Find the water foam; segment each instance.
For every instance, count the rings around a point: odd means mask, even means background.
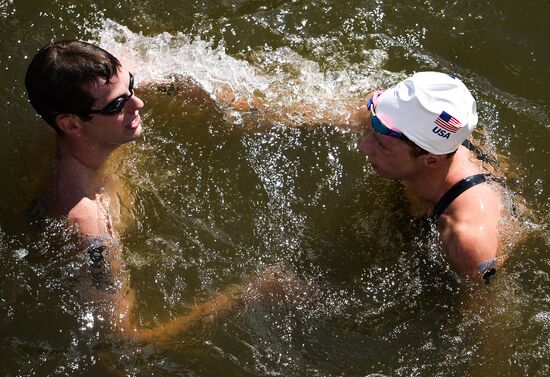
[[[251,107],[258,107],[258,99],[264,108],[278,109],[278,113],[269,120],[285,123],[301,123],[309,121],[329,123],[335,119],[340,119],[347,105],[387,80],[388,76],[400,78],[400,74],[390,73],[381,69],[388,55],[382,50],[366,51],[364,64],[347,65],[343,68],[333,67],[322,69],[319,63],[305,58],[287,47],[272,49],[264,46],[261,51],[252,51],[246,60],[233,57],[226,52],[223,41],[216,43],[189,36],[182,33],[171,34],[166,32],[156,35],[146,36],[106,18],[100,28],[92,31],[96,36],[98,44],[118,57],[137,76],[137,84],[147,82],[170,82],[180,77],[190,79],[202,87],[214,100],[218,100],[220,90],[229,87],[237,99],[245,99]]]
[[[135,73],[139,81],[150,81],[155,82],[164,81],[178,75],[191,78],[201,85],[208,93],[213,93],[216,86],[225,83],[230,84],[237,93],[248,93],[257,88],[264,89],[271,83],[267,78],[256,74],[252,66],[246,61],[236,59],[226,54],[223,44],[214,47],[212,42],[199,39],[194,39],[182,33],[172,34],[166,32],[157,35],[147,36],[133,32],[128,28],[106,18],[101,28],[96,30],[99,45],[114,54]]]

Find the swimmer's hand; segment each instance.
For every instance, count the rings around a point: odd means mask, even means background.
[[[215,89],[215,96],[218,102],[225,108],[241,112],[256,110],[261,108],[263,104],[260,91],[254,91],[251,96],[236,97],[235,91],[233,89],[228,83],[224,83]]]
[[[251,111],[261,108],[263,103],[261,98],[263,94],[256,90],[249,96],[244,96],[238,97],[232,87],[226,83],[222,83],[215,87],[212,94],[208,93],[202,86],[190,77],[176,76],[165,80],[152,82],[153,81],[145,81],[140,84],[140,88],[144,90],[153,90],[182,98],[184,100],[210,103],[220,108],[242,112]]]

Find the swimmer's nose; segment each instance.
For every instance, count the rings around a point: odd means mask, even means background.
[[[138,96],[134,94],[131,99],[131,103],[132,107],[131,106],[131,111],[139,110],[143,108],[144,107],[144,103]]]

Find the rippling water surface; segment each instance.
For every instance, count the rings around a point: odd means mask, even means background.
[[[391,376],[544,376],[549,374],[550,334],[548,233],[550,71],[547,44],[549,3],[543,0],[522,2],[428,1],[173,1],[83,2],[0,1],[2,105],[0,235],[0,371],[3,375],[118,376]],[[39,230],[28,225],[28,209],[54,160],[54,137],[26,101],[23,78],[30,57],[46,42],[67,37],[93,41],[123,58],[137,75],[139,96],[147,103],[143,111],[144,136],[115,154],[109,163],[129,198],[119,246],[138,301],[134,313],[140,326],[151,327],[185,313],[215,293],[241,287],[252,299],[175,337],[169,348],[115,339],[98,313],[109,305],[80,295],[77,277],[83,262],[73,256],[74,240],[56,220]],[[357,148],[360,135],[333,126],[348,104],[375,88],[389,85],[418,70],[444,70],[460,75],[477,97],[481,121],[475,136],[497,159],[523,209],[522,235],[501,275],[489,286],[478,290],[457,281],[442,260],[434,233],[413,221],[401,186],[378,178]],[[188,99],[176,88],[180,79],[192,79],[214,98],[227,85],[243,100],[260,98],[270,111],[233,111],[220,102]],[[151,88],[150,83],[173,84],[168,93]],[[276,276],[280,284],[271,285],[266,276]]]

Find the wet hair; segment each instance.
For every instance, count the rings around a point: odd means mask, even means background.
[[[57,127],[56,116],[62,113],[76,114],[83,120],[92,119],[86,113],[90,110],[95,100],[86,87],[95,83],[98,79],[103,79],[108,82],[118,71],[121,67],[119,60],[108,52],[97,46],[86,42],[75,40],[65,40],[51,43],[43,47],[33,58],[27,70],[25,78],[25,84],[29,101],[41,117],[61,135],[61,130]]]

